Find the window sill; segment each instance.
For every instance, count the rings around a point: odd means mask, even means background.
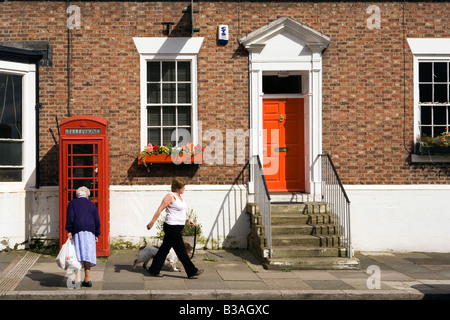
[[[412,154],[411,157],[411,163],[450,163],[450,154],[448,155],[426,155]]]

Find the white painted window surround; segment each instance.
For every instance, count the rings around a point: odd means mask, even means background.
[[[429,62],[446,61],[450,60],[450,38],[408,38],[407,41],[414,57],[414,141],[419,143],[420,137],[420,120],[421,118],[419,102],[419,62]],[[412,157],[412,162],[450,162],[450,158],[448,157],[436,155],[430,156],[424,156],[413,154]]]
[[[141,147],[147,145],[147,67],[147,61],[158,60],[169,60],[174,61],[178,60],[191,61],[192,81],[191,91],[192,103],[191,121],[192,125],[192,138],[194,145],[199,141],[198,134],[197,87],[197,56],[203,42],[203,37],[195,37],[191,38],[185,37],[174,38],[160,37],[135,37],[133,40],[140,56],[140,115],[141,122],[140,129],[140,143]]]
[[[33,63],[23,63],[0,60],[0,73],[5,74],[17,75],[22,76],[22,127],[23,149],[22,155],[23,159],[22,165],[23,165],[22,181],[18,182],[0,182],[0,191],[5,191],[24,190],[24,188],[35,186],[36,153],[35,136],[35,99],[36,65]]]

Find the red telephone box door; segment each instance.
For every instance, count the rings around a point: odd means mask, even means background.
[[[87,116],[77,116],[66,119],[61,123],[60,150],[60,247],[67,239],[67,231],[65,231],[66,215],[66,208],[70,200],[76,198],[76,190],[82,186],[86,186],[90,191],[90,195],[89,199],[97,206],[100,218],[101,232],[97,246],[97,256],[109,256],[109,151],[106,134],[106,121],[99,118]]]

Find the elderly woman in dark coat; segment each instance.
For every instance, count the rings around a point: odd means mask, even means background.
[[[96,243],[100,234],[100,220],[98,210],[94,203],[88,199],[90,193],[89,189],[83,186],[76,191],[77,198],[70,201],[67,208],[67,216],[65,230],[67,230],[69,239],[73,239],[74,244],[78,260],[82,263],[85,271],[85,277],[82,286],[91,287],[92,283],[90,277],[90,268],[96,265]]]

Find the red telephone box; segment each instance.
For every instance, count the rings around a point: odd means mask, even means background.
[[[109,149],[107,137],[107,123],[104,119],[93,116],[74,116],[63,120],[60,124],[60,145],[59,156],[60,168],[59,172],[60,184],[59,183],[60,191],[60,247],[67,241],[67,231],[65,230],[66,218],[66,209],[70,200],[76,198],[76,190],[83,185],[90,189],[90,200],[94,202],[98,209],[100,218],[101,232],[97,245],[97,256],[109,256],[109,225],[110,221],[109,206]]]

